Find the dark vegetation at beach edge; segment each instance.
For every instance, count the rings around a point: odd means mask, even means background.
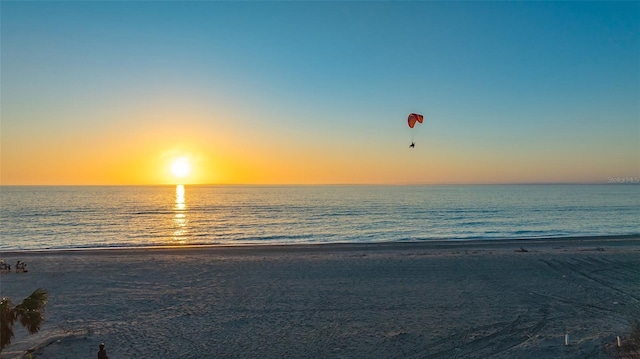
[[[20,324],[27,329],[30,334],[35,334],[40,330],[41,326],[45,319],[44,312],[48,299],[48,292],[44,289],[38,288],[28,297],[23,300],[22,303],[14,307],[10,299],[6,297],[0,298],[0,352],[11,343],[14,336],[13,327],[14,323],[19,320]]]

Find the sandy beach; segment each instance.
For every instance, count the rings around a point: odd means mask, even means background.
[[[1,258],[14,265],[17,260],[27,261],[29,273],[2,273],[1,294],[17,302],[40,286],[50,293],[45,323],[39,334],[29,335],[16,323],[16,339],[0,356],[4,358],[23,357],[26,351],[34,348],[33,358],[95,358],[100,341],[105,343],[110,358],[531,358],[608,358],[603,345],[626,333],[632,320],[640,318],[640,238],[619,238],[363,244],[129,249],[2,253]],[[568,333],[569,345],[564,342]]]

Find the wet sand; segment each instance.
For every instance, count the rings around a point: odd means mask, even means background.
[[[2,358],[20,357],[28,349],[36,349],[33,358],[95,358],[99,343],[105,341],[110,358],[571,358],[608,358],[603,346],[626,332],[632,319],[640,319],[640,237],[612,238],[363,244],[129,249],[1,253],[1,257],[13,265],[18,259],[28,263],[29,273],[3,273],[0,278],[2,294],[17,302],[41,286],[50,292],[46,322],[39,334],[29,335],[17,328],[15,342],[1,353]],[[569,345],[564,345],[565,335],[569,334]]]

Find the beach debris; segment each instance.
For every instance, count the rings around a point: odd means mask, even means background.
[[[522,247],[519,247],[521,248],[515,250],[515,252],[517,252],[524,253],[529,251],[527,250]]]

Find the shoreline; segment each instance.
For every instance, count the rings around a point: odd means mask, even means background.
[[[594,242],[603,242],[610,243],[640,240],[640,234],[630,234],[626,235],[603,235],[581,236],[545,237],[503,238],[497,239],[443,239],[415,240],[380,242],[330,242],[308,243],[272,243],[258,244],[254,243],[222,244],[163,245],[147,246],[133,246],[74,248],[20,249],[0,249],[0,255],[35,255],[42,254],[99,253],[113,251],[131,252],[165,250],[190,250],[199,249],[206,250],[210,249],[227,250],[233,249],[244,250],[309,250],[313,249],[326,250],[341,250],[382,248],[387,249],[393,249],[406,245],[418,247],[448,248],[471,247],[486,247],[516,244],[549,245],[549,244],[573,246]]]

